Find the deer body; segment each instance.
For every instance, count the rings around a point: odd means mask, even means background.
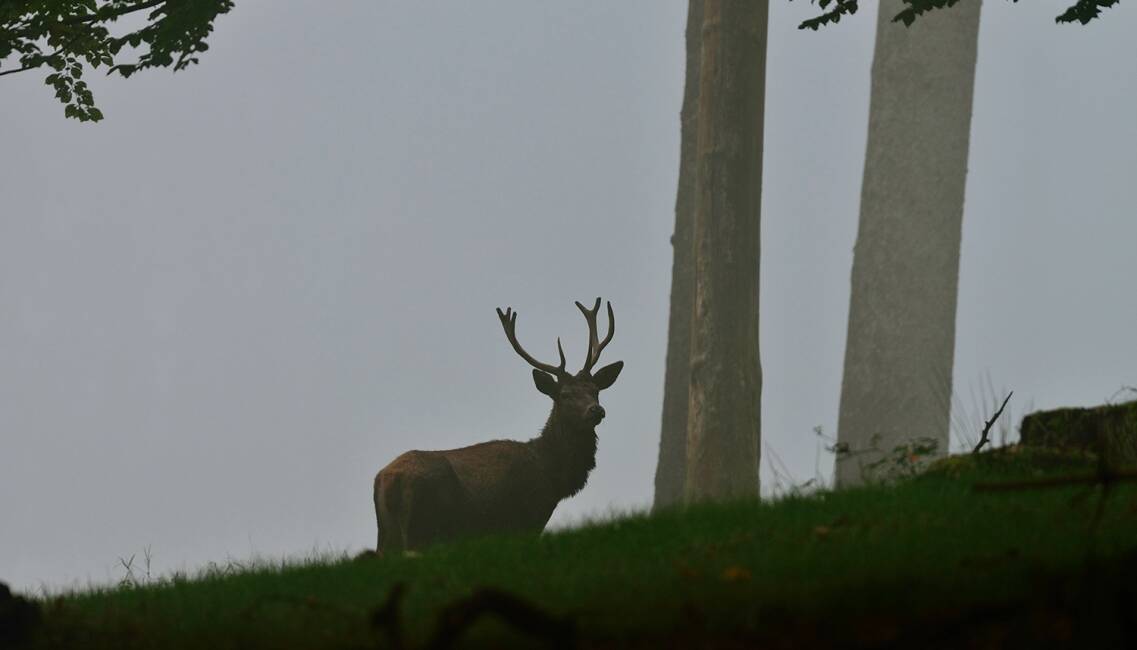
[[[612,336],[614,322],[603,344],[596,342],[595,319],[600,299],[592,311],[580,306],[590,324],[590,347],[584,370],[573,376],[564,371],[563,351],[559,368],[537,362],[520,348],[513,332],[516,313],[498,311],[507,335],[519,354],[537,368],[532,372],[537,389],[554,400],[554,406],[539,436],[529,441],[495,440],[453,450],[405,452],[385,467],[375,477],[374,498],[379,533],[377,547],[380,554],[414,550],[432,544],[480,534],[529,531],[541,532],[559,502],[581,490],[595,464],[597,445],[596,426],[606,414],[598,401],[598,393],[612,384],[622,368],[622,361],[609,365],[592,375],[589,371]]]

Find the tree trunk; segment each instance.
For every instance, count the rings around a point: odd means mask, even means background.
[[[694,301],[693,231],[694,223],[696,126],[704,0],[689,0],[686,30],[686,67],[684,92],[680,117],[681,125],[680,164],[675,209],[675,225],[671,241],[673,248],[673,265],[660,445],[655,482],[654,510],[682,502],[686,478],[688,406],[690,375],[690,332]]]
[[[881,0],[872,73],[869,125],[858,234],[854,252],[846,351],[838,425],[837,486],[848,486],[888,475],[890,461],[880,462],[883,454],[920,439],[935,443],[942,454],[948,445],[960,245],[980,7],[980,1],[961,3],[950,11],[930,12],[908,28],[890,19],[903,8],[901,0]]]
[[[687,502],[758,495],[761,377],[758,342],[759,238],[768,0],[705,0],[698,107],[696,188],[694,236],[695,293],[691,337],[686,498]]]

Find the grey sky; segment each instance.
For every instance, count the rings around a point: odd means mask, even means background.
[[[375,542],[370,482],[376,470],[406,448],[449,448],[497,437],[529,438],[539,430],[550,406],[505,340],[493,308],[517,308],[519,339],[535,354],[549,356],[562,335],[571,364],[580,362],[585,328],[572,300],[610,297],[619,323],[604,359],[628,364],[608,392],[597,467],[584,491],[558,508],[554,524],[649,505],[658,441],[681,93],[685,2],[461,3],[246,1],[220,20],[203,63],[186,73],[91,80],[107,121],[93,126],[67,121],[39,75],[1,80],[0,238],[0,578],[24,589],[118,578],[117,559],[151,546],[158,572],[253,555],[300,555],[317,545],[356,551]],[[959,297],[955,384],[963,402],[984,373],[1017,393],[1011,409],[1100,403],[1124,384],[1137,385],[1137,255],[1137,77],[1137,8],[1123,3],[1086,28],[1052,24],[1067,1],[1012,4],[988,0],[982,17]],[[815,6],[774,0],[771,10],[767,95],[762,280],[763,439],[799,481],[832,469],[811,428],[832,432],[836,416],[864,147],[875,6],[817,34],[794,28]]]

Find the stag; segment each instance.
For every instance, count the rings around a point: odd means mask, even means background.
[[[565,370],[565,356],[558,337],[559,367],[539,362],[523,349],[516,336],[517,311],[496,309],[507,339],[518,355],[534,368],[532,374],[537,390],[554,400],[552,410],[539,436],[528,441],[495,440],[453,450],[405,452],[377,473],[374,483],[374,502],[378,527],[377,551],[381,555],[419,549],[427,545],[473,535],[515,531],[541,532],[559,502],[581,491],[595,463],[597,440],[595,428],[606,415],[599,401],[599,392],[613,385],[623,367],[621,360],[591,372],[614,333],[614,316],[610,302],[607,306],[609,329],[603,341],[598,340],[597,319],[601,301],[599,297],[591,310],[576,302],[589,327],[589,343],[584,366],[575,376]]]

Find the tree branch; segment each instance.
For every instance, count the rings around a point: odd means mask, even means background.
[[[32,29],[30,22],[17,23],[10,31],[13,36],[38,40],[43,37],[54,28],[67,27],[78,25],[85,25],[114,20],[122,16],[166,4],[170,0],[147,0],[136,5],[130,5],[113,9],[106,9],[109,5],[104,5],[104,9],[97,10],[93,13],[65,18],[50,24],[44,24],[36,29]],[[26,67],[20,70],[13,70],[1,74],[8,74],[32,68]]]
[[[41,63],[34,65],[27,65],[17,68],[10,70],[0,71],[0,76],[3,76],[13,74],[38,68],[43,64]]]
[[[100,22],[117,19],[119,17],[158,6],[166,3],[170,0],[146,0],[138,4],[122,6],[115,9],[109,9],[110,5],[104,5],[103,9],[98,9],[93,13],[69,17],[55,22],[54,25],[67,26]],[[29,24],[25,22],[25,26]]]
[[[857,0],[814,0],[824,12],[820,15],[806,20],[799,24],[799,29],[810,29],[815,31],[826,24],[839,22],[842,16],[854,14],[859,10]],[[1084,25],[1100,15],[1101,9],[1117,5],[1120,0],[1078,0],[1055,19],[1059,23],[1079,22]],[[931,11],[950,8],[960,0],[902,0],[906,7],[893,17],[892,22],[901,22],[910,27],[920,16]],[[828,8],[833,4],[833,9]]]
[[[0,76],[2,76],[39,68],[51,58],[58,56],[67,50],[82,38],[83,34],[77,34],[50,54],[46,55],[39,55],[39,60],[34,64],[26,64],[20,68],[4,71],[0,71]]]

